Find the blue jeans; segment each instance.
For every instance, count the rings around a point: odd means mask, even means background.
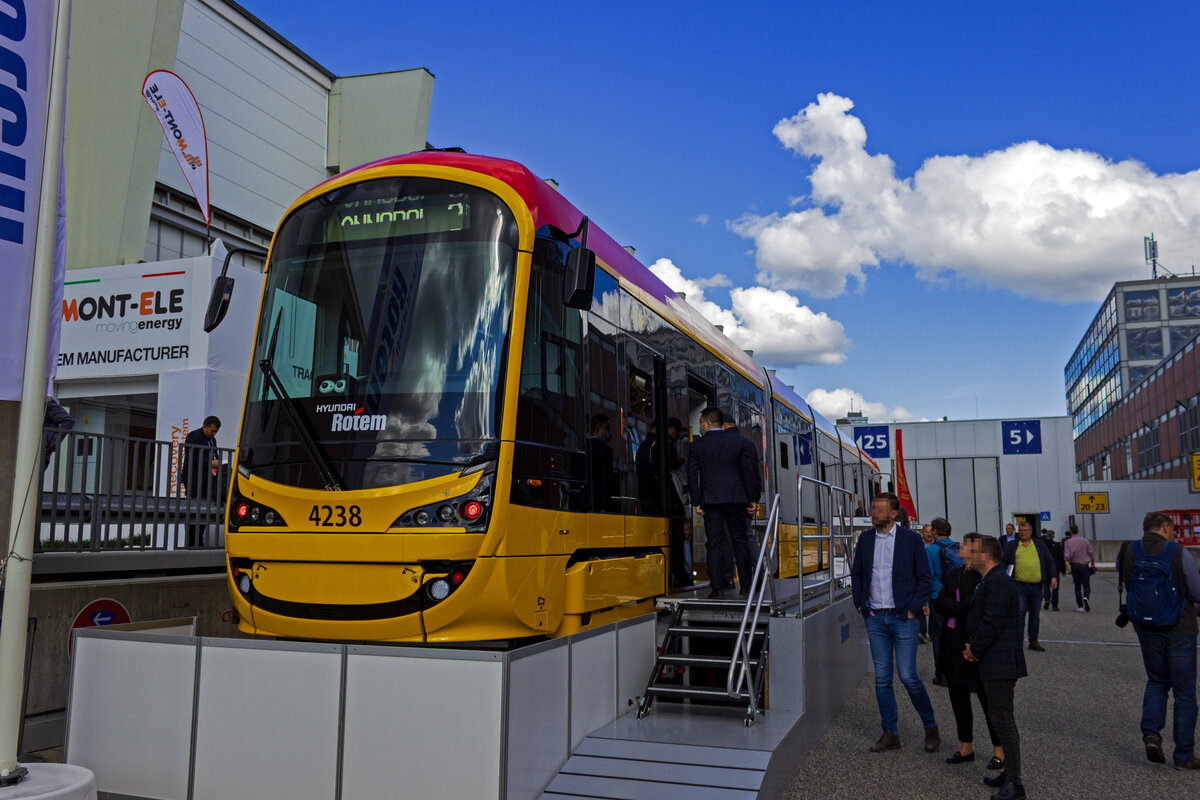
[[[1173,757],[1176,764],[1186,763],[1193,755],[1197,714],[1196,686],[1197,680],[1197,638],[1193,636],[1182,636],[1139,631],[1138,636],[1148,679],[1144,695],[1141,725],[1141,734],[1160,734],[1166,722],[1168,690],[1174,694],[1173,735],[1175,746]]]
[[[1018,591],[1020,603],[1021,629],[1025,629],[1025,618],[1027,613],[1029,617],[1028,626],[1028,641],[1033,642],[1037,641],[1040,628],[1040,614],[1042,602],[1042,583],[1027,583],[1019,581],[1015,581]]]
[[[1070,568],[1074,584],[1077,607],[1083,607],[1083,600],[1086,598],[1090,599],[1090,582],[1091,572],[1090,565],[1071,563]]]
[[[875,691],[884,729],[894,734],[898,733],[898,712],[893,683],[893,650],[895,667],[925,728],[936,726],[936,719],[927,690],[917,673],[916,660],[919,621],[915,618],[908,618],[906,610],[889,612],[877,612],[865,618],[866,626],[875,672]]]

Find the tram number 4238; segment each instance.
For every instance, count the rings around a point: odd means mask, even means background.
[[[361,510],[359,506],[353,505],[348,507],[340,505],[314,505],[308,518],[311,522],[320,527],[343,527],[347,526],[356,527],[362,525]]]

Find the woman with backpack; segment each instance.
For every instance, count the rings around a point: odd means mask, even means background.
[[[943,587],[932,607],[945,622],[940,637],[941,662],[944,669],[960,743],[956,752],[945,760],[951,765],[974,761],[972,691],[976,694],[984,714],[993,748],[993,757],[987,765],[988,769],[1003,769],[1004,753],[999,737],[988,716],[988,698],[980,679],[978,662],[967,662],[963,656],[967,640],[966,621],[970,600],[983,576],[968,566],[961,565],[947,571],[943,577]],[[981,534],[973,532],[964,535],[962,547],[964,551],[977,546]]]

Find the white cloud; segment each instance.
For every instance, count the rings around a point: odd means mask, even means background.
[[[1155,232],[1164,264],[1183,268],[1200,249],[1200,171],[1159,176],[1137,161],[1112,162],[1097,154],[1081,150],[1060,150],[1032,140],[978,156],[938,156],[927,159],[911,178],[898,177],[890,156],[866,153],[866,126],[851,113],[852,101],[827,92],[793,117],[779,121],[773,132],[788,149],[818,161],[809,176],[811,191],[798,203],[806,208],[765,215],[748,214],[728,224],[732,230],[755,241],[759,281],[774,288],[804,289],[818,296],[835,296],[866,281],[865,270],[886,262],[910,263],[922,279],[931,280],[948,273],[969,281],[1040,298],[1069,302],[1104,297],[1114,281],[1149,276],[1142,263],[1142,236]]]
[[[701,225],[707,225],[710,220],[709,215],[701,213],[694,217],[691,221],[697,223]]]
[[[805,395],[805,400],[816,410],[831,421],[844,417],[852,410],[861,412],[873,422],[913,421],[917,418],[908,410],[899,406],[889,409],[884,403],[867,401],[862,394],[847,388],[828,390],[817,388]]]
[[[781,368],[803,364],[834,364],[843,362],[851,344],[841,323],[822,312],[815,312],[788,292],[761,287],[733,288],[730,293],[732,309],[726,309],[704,297],[706,287],[731,284],[723,274],[702,280],[688,280],[671,260],[663,258],[651,265],[651,271],[674,291],[685,293],[687,302],[713,324],[723,326],[724,333],[740,347],[755,351],[755,358],[766,364]]]

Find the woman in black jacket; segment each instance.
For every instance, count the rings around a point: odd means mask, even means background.
[[[988,716],[988,698],[979,676],[979,664],[965,661],[963,654],[967,639],[966,620],[970,600],[981,579],[980,574],[965,566],[949,571],[943,578],[943,588],[934,602],[934,608],[945,621],[940,643],[940,654],[945,671],[960,744],[958,750],[946,759],[947,763],[955,764],[974,761],[973,736],[973,714],[970,693],[976,693],[983,711],[995,754],[988,765],[988,769],[1002,769],[1004,753],[998,736]],[[964,536],[963,549],[975,546],[980,534],[970,532]]]

